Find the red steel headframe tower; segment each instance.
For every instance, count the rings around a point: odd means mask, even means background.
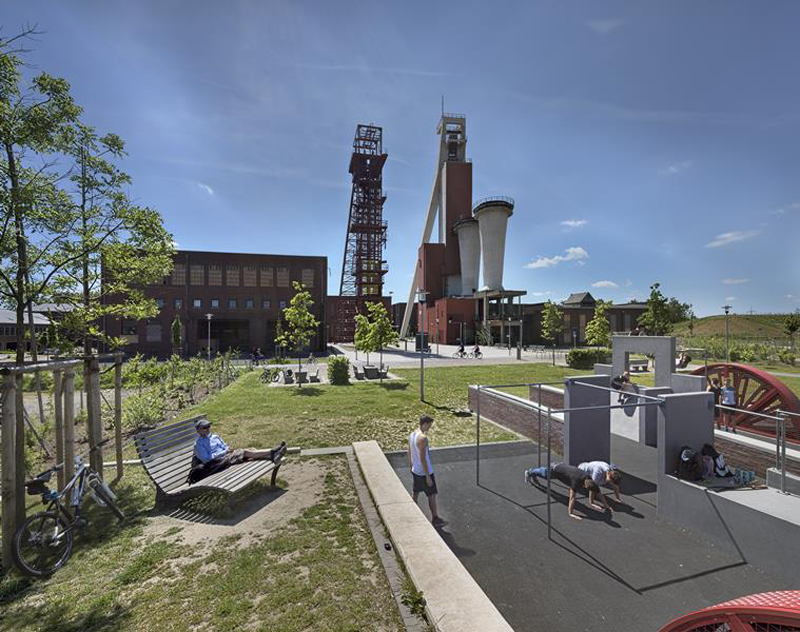
[[[382,127],[358,124],[356,131],[349,171],[352,175],[352,189],[339,296],[379,299],[382,295],[383,277],[387,271],[386,262],[383,258],[383,249],[386,243],[387,222],[383,218],[383,205],[386,199],[382,189],[382,170],[387,158],[382,147]]]

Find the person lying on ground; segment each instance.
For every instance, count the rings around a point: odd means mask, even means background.
[[[269,460],[278,463],[288,449],[284,440],[277,447],[270,449],[257,449],[253,448],[239,449],[231,449],[219,435],[211,433],[211,423],[206,419],[201,419],[195,425],[198,437],[195,443],[191,470],[189,476],[189,482],[195,482],[209,475],[220,471],[232,465],[251,460]]]
[[[599,487],[592,479],[590,475],[577,467],[560,462],[553,464],[551,471],[551,479],[555,479],[565,484],[570,489],[567,510],[570,517],[578,521],[582,518],[573,512],[576,492],[582,489],[587,490],[590,506],[599,511],[606,510],[609,514],[613,513]],[[547,478],[547,465],[536,468],[531,468],[525,471],[525,482],[541,488],[538,478]],[[595,496],[599,496],[602,506],[595,502]]]
[[[615,464],[602,461],[581,462],[577,467],[591,476],[592,480],[599,486],[606,485],[610,486],[614,492],[616,500],[621,502],[619,491],[619,483],[621,479],[621,473]]]

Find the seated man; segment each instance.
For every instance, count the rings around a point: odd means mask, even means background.
[[[604,507],[611,515],[612,511],[601,491],[590,475],[577,467],[562,463],[554,463],[551,470],[551,478],[558,480],[569,487],[568,516],[579,521],[583,519],[573,512],[576,490],[585,489],[588,493],[590,505],[597,510],[603,510]],[[541,487],[537,477],[547,477],[547,466],[525,470],[525,482]],[[598,493],[603,506],[596,505],[595,498]]]
[[[195,443],[192,464],[192,469],[189,475],[189,482],[194,483],[209,475],[220,471],[232,465],[251,460],[268,460],[278,463],[287,450],[285,441],[275,448],[266,450],[261,450],[250,448],[233,450],[217,435],[210,432],[211,423],[206,419],[201,419],[195,425],[198,437]]]
[[[577,467],[591,476],[592,480],[599,486],[604,485],[609,485],[614,491],[616,500],[621,502],[619,491],[619,483],[621,479],[621,474],[616,465],[602,461],[581,462]]]

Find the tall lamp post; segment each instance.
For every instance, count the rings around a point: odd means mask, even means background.
[[[439,355],[439,319],[437,316],[436,321],[436,339],[437,351],[437,355]]]
[[[729,318],[728,318],[731,306],[726,304],[722,307],[725,313],[725,338],[726,358],[726,362],[729,362]]]
[[[420,341],[420,400],[424,402],[424,365],[425,341],[425,322],[426,300],[427,292],[418,289],[417,298],[421,311],[421,325],[419,337]]]
[[[210,362],[211,356],[211,347],[210,343],[211,337],[211,321],[214,315],[208,312],[206,315],[208,327],[207,328],[207,358]]]

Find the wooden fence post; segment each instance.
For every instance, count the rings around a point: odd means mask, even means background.
[[[75,409],[74,386],[75,372],[71,367],[64,370],[63,391],[64,434],[64,461],[65,465],[64,470],[65,481],[69,482],[74,475],[75,445],[75,422],[74,417]]]
[[[63,416],[62,381],[62,374],[60,370],[53,371],[54,385],[54,403],[55,425],[54,429],[56,442],[56,464],[64,463],[64,439]],[[57,471],[57,483],[59,491],[63,489],[65,485],[65,473],[63,468]]]
[[[87,396],[88,422],[91,426],[90,439],[90,448],[98,444],[102,439],[102,404],[100,390],[100,376],[99,361],[95,358],[91,358],[88,364],[88,378],[89,388],[87,391]],[[93,469],[102,477],[103,469],[103,452],[102,448],[98,448],[90,454],[90,463]]]
[[[21,523],[26,514],[24,484],[26,479],[25,462],[25,417],[23,383],[23,373],[18,373],[14,375],[15,385],[15,396],[14,400],[16,408],[15,414],[16,432],[14,436],[16,481],[15,484],[15,497],[16,519],[17,523]]]
[[[116,457],[117,469],[117,480],[121,479],[123,475],[122,424],[122,358],[119,354],[115,359],[114,376],[115,393],[114,412],[115,436]]]
[[[2,399],[2,541],[2,564],[5,571],[13,567],[12,551],[13,537],[16,530],[16,503],[17,499],[15,447],[16,427],[16,384],[14,374],[4,376]]]

